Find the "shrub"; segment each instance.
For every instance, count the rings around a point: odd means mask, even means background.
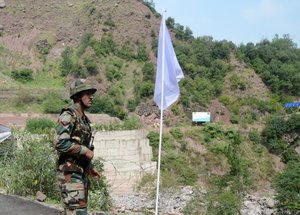
[[[122,58],[130,61],[134,59],[135,55],[134,56],[134,51],[130,45],[129,42],[126,42],[119,51],[118,54],[118,56]]]
[[[5,168],[1,171],[0,180],[8,193],[24,196],[35,195],[38,190],[46,194],[48,198],[58,200],[56,181],[55,160],[56,154],[52,146],[54,134],[45,135],[37,137],[27,133],[16,131],[14,134],[15,138],[19,140],[20,148],[14,152],[14,158],[3,161]]]
[[[84,65],[87,70],[87,72],[91,75],[96,75],[98,72],[98,67],[96,61],[92,58],[85,58],[83,62]]]
[[[73,54],[73,50],[69,47],[65,47],[67,48],[63,51],[61,57],[62,55],[62,62],[60,63],[61,75],[62,76],[67,76],[69,74],[73,67],[73,63],[74,65],[72,58]]]
[[[58,93],[51,93],[45,97],[43,104],[42,103],[44,113],[56,113],[56,114],[61,112],[62,108],[68,106],[68,101],[63,98],[61,97],[63,96],[56,94]]]
[[[140,85],[140,96],[143,98],[147,98],[151,96],[153,96],[154,92],[154,83],[149,81],[144,81],[146,82],[142,82]]]
[[[55,127],[55,123],[52,120],[44,118],[31,118],[26,121],[26,128],[30,133],[39,134],[44,133],[50,130]]]
[[[103,174],[99,180],[90,180],[91,183],[89,192],[89,196],[88,207],[93,209],[91,210],[96,211],[107,211],[111,208],[112,204],[112,200],[109,194],[108,189],[108,181],[107,183],[106,178]],[[98,171],[103,173],[104,171],[104,166],[101,160],[100,159],[96,159],[94,160],[93,161],[93,165]]]
[[[110,81],[117,80],[121,80],[123,78],[123,74],[118,68],[113,65],[107,65],[105,68],[105,72],[106,78]]]
[[[144,45],[140,45],[139,47],[138,45],[137,55],[136,53],[136,58],[137,60],[142,62],[146,62],[149,58],[146,48],[146,46]]]
[[[33,79],[33,71],[31,69],[25,68],[26,69],[14,70],[12,71],[11,75],[14,80],[24,83],[30,81],[34,80]]]
[[[129,117],[125,119],[124,123],[124,127],[126,130],[130,130],[139,129],[143,126],[142,125],[139,118],[136,116],[131,116],[133,117]]]
[[[143,80],[146,81],[150,81],[154,82],[154,67],[153,63],[149,62],[148,62],[146,63],[145,63],[142,69],[143,75]]]
[[[179,140],[183,138],[183,134],[179,128],[175,128],[170,130],[170,134],[177,140]]]
[[[296,213],[300,211],[300,186],[299,188],[300,182],[300,163],[299,161],[297,162],[290,162],[282,173],[278,175],[278,176],[275,180],[274,184],[276,192],[275,199],[277,200],[276,207],[278,208],[279,214],[298,214]]]
[[[240,210],[241,200],[242,202],[241,196],[231,191],[222,190],[221,192],[216,192],[214,193],[212,192],[208,194],[208,199],[207,214],[216,215],[227,215],[240,214]]]
[[[248,136],[250,140],[251,141],[256,144],[259,144],[260,142],[260,136],[257,130],[251,130],[248,135]]]
[[[127,107],[130,112],[134,112],[137,106],[137,104],[135,100],[133,99],[129,99],[127,103]]]
[[[13,194],[24,196],[35,196],[37,191],[41,191],[51,200],[59,201],[59,195],[57,190],[56,177],[56,161],[57,154],[53,146],[54,138],[54,133],[49,133],[37,136],[21,131],[16,131],[14,134],[16,139],[18,139],[19,149],[15,151],[12,158],[4,159],[0,159],[0,168],[1,172],[0,177],[0,184],[3,185],[7,192]],[[88,203],[92,210],[96,210],[98,209],[106,211],[111,207],[111,199],[107,190],[107,183],[105,177],[103,176],[98,180],[91,180],[91,187],[89,195],[90,202]],[[95,160],[93,163],[96,168],[103,174],[103,165],[99,160]]]

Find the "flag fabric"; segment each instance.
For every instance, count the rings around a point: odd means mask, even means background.
[[[160,109],[164,110],[177,100],[179,97],[180,92],[178,83],[184,76],[175,54],[170,35],[164,20],[164,18],[161,23],[159,35],[158,48],[158,55],[157,66],[155,87],[154,96],[154,100]],[[163,97],[163,101],[161,103],[161,97]]]

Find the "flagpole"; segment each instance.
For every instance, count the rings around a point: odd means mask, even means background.
[[[163,25],[163,34],[162,51],[163,55],[162,56],[162,72],[161,91],[161,101],[160,110],[161,108],[160,115],[160,130],[159,141],[158,160],[158,164],[157,179],[156,194],[156,198],[155,215],[158,215],[158,209],[159,195],[160,177],[160,170],[161,156],[162,140],[163,122],[163,111],[164,107],[163,103],[164,93],[164,86],[165,60],[165,23]],[[166,11],[167,10],[163,10],[162,15],[162,22],[165,22],[164,16],[164,14]]]

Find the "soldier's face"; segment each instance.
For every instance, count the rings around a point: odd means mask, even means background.
[[[86,108],[92,107],[91,106],[93,102],[93,96],[94,92],[92,91],[85,91],[83,92],[82,93],[82,98],[81,96],[82,100],[81,98],[83,104],[85,107]]]

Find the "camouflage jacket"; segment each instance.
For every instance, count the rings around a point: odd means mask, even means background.
[[[87,161],[85,155],[91,142],[92,134],[90,125],[90,121],[86,115],[80,116],[78,112],[78,108],[75,104],[69,107],[62,110],[58,120],[58,124],[56,128],[56,143],[55,147],[59,155],[58,161],[58,165],[65,163],[68,161],[75,163],[84,169],[86,169],[86,167],[90,162]]]

